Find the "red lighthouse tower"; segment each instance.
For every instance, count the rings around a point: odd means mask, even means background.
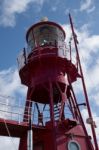
[[[20,138],[19,150],[98,150],[97,141],[95,131],[95,123],[93,120],[89,103],[87,92],[84,80],[77,44],[78,44],[77,37],[74,31],[72,20],[71,16],[69,15],[70,22],[73,40],[74,42],[73,53],[72,51],[71,40],[69,43],[69,49],[65,43],[66,35],[62,27],[58,24],[54,22],[51,22],[46,19],[42,20],[42,21],[31,26],[27,32],[26,37],[28,48],[23,50],[18,58],[19,70],[19,74],[21,79],[21,83],[27,86],[28,88],[23,118],[22,122],[20,122],[9,120],[5,120],[0,119],[0,135],[8,136],[6,129],[8,130],[11,136]],[[81,113],[79,106],[86,105],[88,112],[89,117],[87,121],[91,126],[93,138],[93,145],[91,138],[88,134]],[[79,77],[82,84],[85,102],[80,102],[77,98],[72,85]],[[75,54],[75,65],[73,60]],[[5,122],[6,127],[7,128],[3,127]]]
[[[45,20],[31,26],[27,32],[26,36],[26,40],[28,45],[28,51],[24,51],[21,58],[21,67],[19,72],[22,84],[26,85],[28,88],[26,104],[25,108],[24,123],[30,116],[33,124],[32,128],[33,134],[33,149],[36,150],[92,150],[94,149],[92,145],[90,135],[89,137],[83,121],[79,107],[81,105],[86,104],[84,103],[78,104],[72,85],[77,79],[77,78],[81,78],[83,83],[84,91],[86,99],[86,103],[88,110],[90,123],[92,128],[95,145],[95,149],[98,150],[95,132],[90,109],[86,90],[82,71],[79,56],[77,44],[77,38],[74,32],[71,16],[69,16],[74,40],[75,47],[76,61],[76,65],[73,64],[72,59],[72,55],[71,44],[69,51],[66,50],[66,46],[65,41],[66,35],[63,29],[59,24]],[[21,138],[19,150],[27,150],[27,132]],[[32,108],[35,107],[34,111],[32,116]],[[37,120],[34,119],[36,115]]]

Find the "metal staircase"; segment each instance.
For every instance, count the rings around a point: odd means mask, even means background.
[[[58,103],[54,105],[54,116],[55,120],[58,120],[60,116],[60,113],[61,103]]]

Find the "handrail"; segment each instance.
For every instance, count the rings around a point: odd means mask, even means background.
[[[19,105],[19,106],[15,104],[10,104],[11,101],[6,102],[8,103],[4,102],[1,102],[0,100],[0,107],[1,105],[0,110],[0,117],[1,119],[3,115],[3,118],[7,119],[8,118],[11,120],[18,121],[19,123],[23,122],[23,116],[25,116],[25,122],[29,122],[28,117],[29,119],[30,113],[29,115],[28,111],[23,112],[25,111],[24,110],[25,106],[23,106]],[[43,113],[42,111],[43,115],[43,120],[44,124],[48,121],[50,120],[50,110],[48,105],[47,107],[44,111]],[[34,107],[30,107],[32,108],[31,116],[32,114],[32,120],[33,124],[38,124],[38,115],[39,115],[37,110],[36,109],[34,113]],[[70,111],[69,110],[68,106],[66,104],[65,108],[65,112],[66,116],[69,116],[71,118],[72,115]],[[35,102],[31,101],[28,100],[29,103],[31,103],[35,105]],[[27,105],[26,108],[28,108]],[[58,119],[58,117],[55,118]]]
[[[69,60],[75,65],[77,64],[77,59],[75,51],[73,53],[73,49],[71,53],[71,51],[69,46],[67,46],[66,42],[61,41],[57,41],[59,42],[55,45],[51,45],[50,43],[48,44],[37,46],[30,51],[28,51],[28,48],[22,50],[19,55],[17,59],[18,63],[19,70],[23,68],[25,65],[26,63],[27,65],[28,61],[32,59],[32,60],[41,56],[46,56],[47,54],[50,55],[57,55],[57,57],[60,56],[58,57],[67,58]],[[42,51],[46,49],[51,49],[51,51],[45,51],[43,54]],[[52,50],[55,48],[57,48],[57,53],[54,51]],[[28,55],[30,55],[33,54],[31,58],[31,56]],[[72,55],[70,54],[72,53]]]

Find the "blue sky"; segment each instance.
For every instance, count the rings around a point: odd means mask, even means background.
[[[62,25],[67,34],[67,38],[71,37],[70,36],[70,29],[69,25],[68,12],[70,12],[72,16],[79,42],[79,48],[81,60],[83,68],[87,87],[93,114],[97,124],[99,124],[99,109],[98,111],[99,103],[99,93],[98,95],[99,87],[99,50],[99,20],[98,22],[99,14],[99,1],[97,0],[42,0],[0,0],[0,94],[14,96],[16,97],[22,95],[24,98],[26,89],[20,85],[20,81],[18,76],[17,67],[17,63],[16,59],[21,49],[26,46],[25,37],[26,32],[29,26],[39,21],[42,17],[47,16],[49,20],[54,21]],[[79,96],[81,94],[81,90],[79,81],[78,80],[75,89]],[[0,149],[4,149],[7,150],[7,146],[11,147],[9,143],[5,139],[5,143]],[[87,117],[87,114],[85,110],[81,110],[86,115],[83,117]],[[99,128],[96,128],[97,134],[99,137]],[[79,93],[78,91],[79,88]],[[89,126],[88,129],[89,131]]]

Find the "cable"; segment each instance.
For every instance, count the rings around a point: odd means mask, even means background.
[[[13,145],[14,150],[17,150],[15,145],[12,139],[10,132],[6,123],[6,120],[4,119],[3,118],[4,122],[8,135],[10,138]]]

